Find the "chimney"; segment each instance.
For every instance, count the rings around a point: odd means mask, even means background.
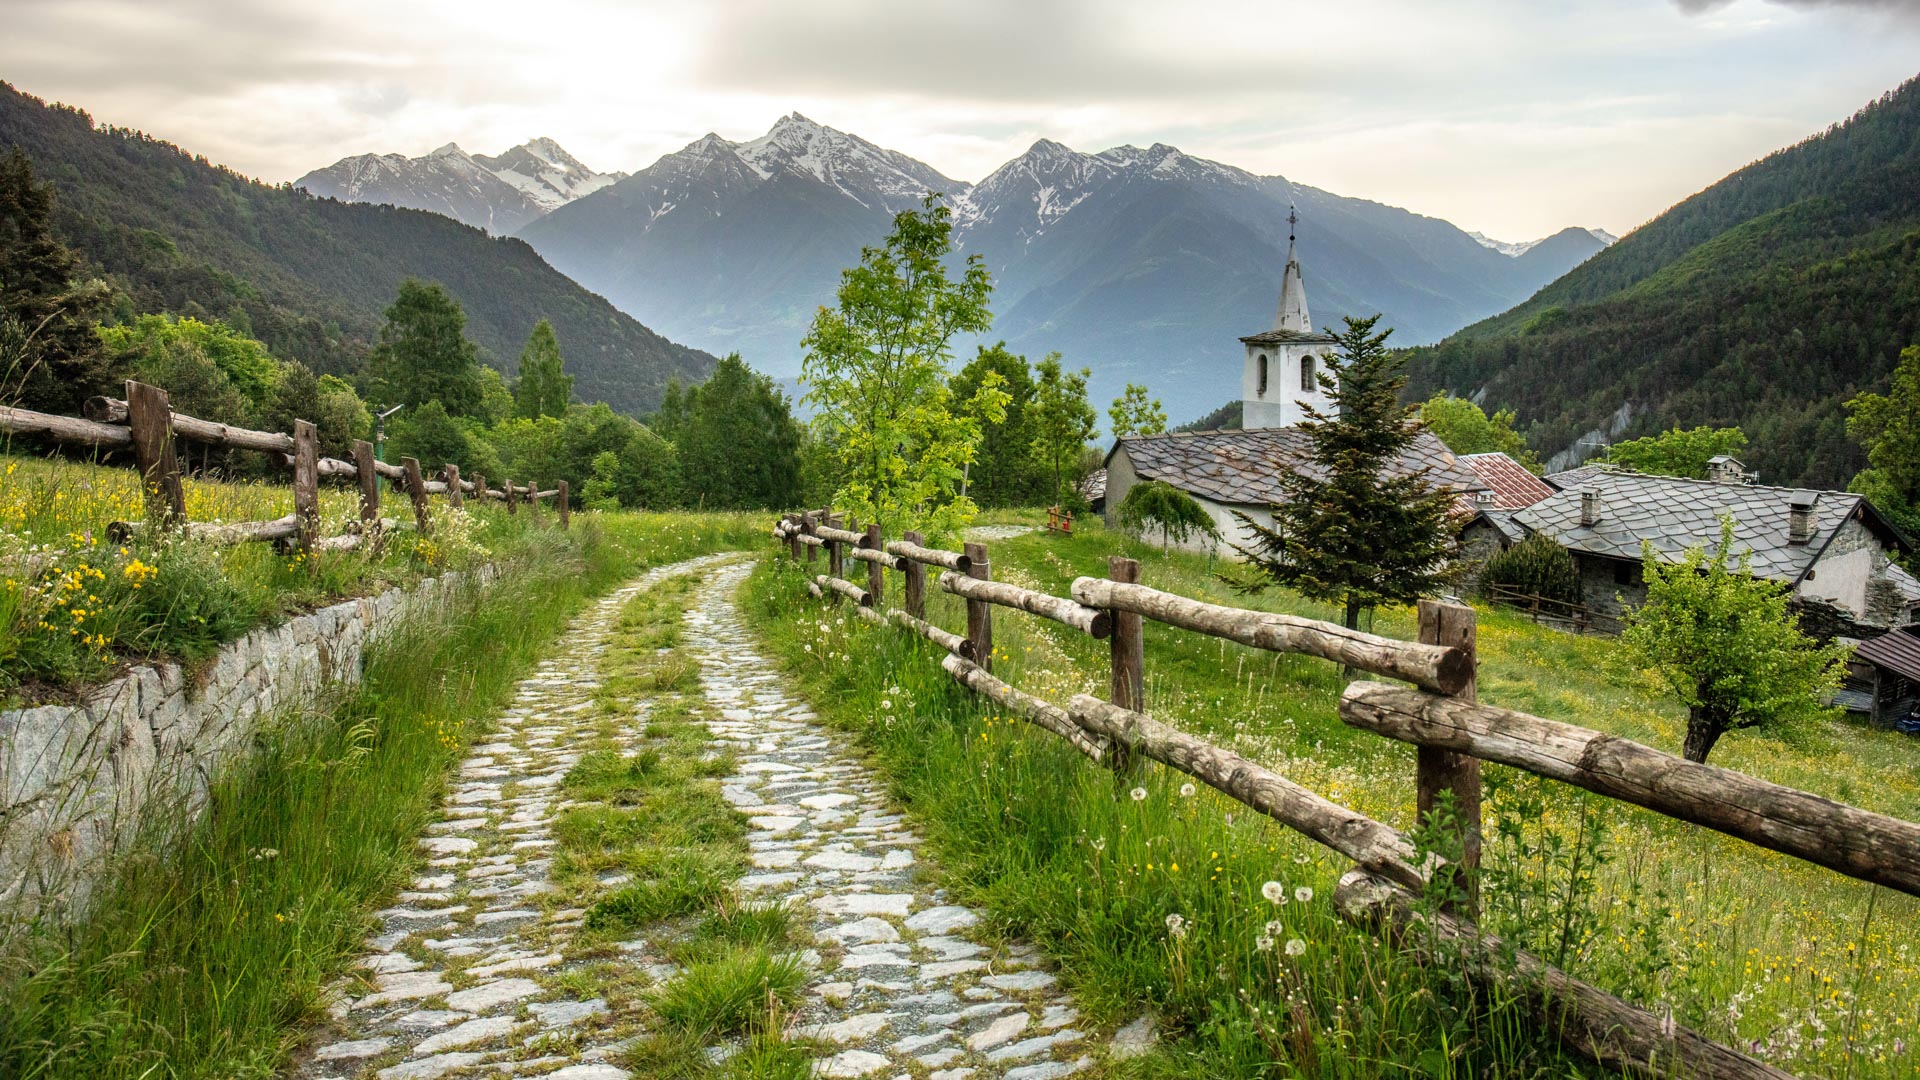
[[[1816,531],[1815,511],[1819,497],[1817,492],[1800,488],[1789,495],[1788,543],[1793,544],[1804,544],[1811,541]]]
[[[1600,500],[1598,491],[1589,489],[1581,491],[1580,498],[1580,523],[1582,527],[1592,527],[1598,524],[1600,517]]]

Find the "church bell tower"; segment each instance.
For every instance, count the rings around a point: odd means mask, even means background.
[[[1297,214],[1289,208],[1289,247],[1272,329],[1240,339],[1245,349],[1242,392],[1244,429],[1289,427],[1304,421],[1308,407],[1329,413],[1333,405],[1330,393],[1319,384],[1326,357],[1334,351],[1335,338],[1312,329],[1296,247]]]

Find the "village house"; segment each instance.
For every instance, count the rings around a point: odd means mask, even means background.
[[[1272,525],[1271,506],[1286,498],[1278,480],[1284,473],[1315,469],[1306,433],[1298,427],[1311,409],[1327,412],[1335,407],[1330,393],[1317,379],[1338,344],[1333,336],[1312,330],[1294,239],[1291,235],[1273,328],[1241,339],[1243,354],[1243,429],[1128,437],[1117,441],[1104,461],[1104,516],[1109,526],[1117,527],[1119,508],[1134,485],[1145,480],[1163,481],[1191,496],[1209,515],[1223,539],[1218,545],[1206,537],[1192,537],[1179,546],[1192,550],[1228,554],[1233,543],[1246,543],[1253,535],[1235,516],[1236,510],[1264,526]],[[1437,438],[1423,430],[1388,471],[1395,476],[1424,472],[1432,484],[1477,500],[1492,491]]]
[[[1643,544],[1664,560],[1679,561],[1687,549],[1718,544],[1723,518],[1733,520],[1735,555],[1749,555],[1753,575],[1791,586],[1807,629],[1822,637],[1861,638],[1920,618],[1920,582],[1892,561],[1892,554],[1909,551],[1909,543],[1861,494],[1784,488],[1727,480],[1697,480],[1594,469],[1569,487],[1514,514],[1514,520],[1528,531],[1547,534],[1572,554],[1580,572],[1583,605],[1610,616],[1643,602],[1646,592],[1641,570]]]
[[[1486,488],[1476,497],[1463,496],[1460,501],[1460,516],[1465,522],[1459,531],[1460,549],[1456,559],[1456,587],[1465,592],[1474,591],[1487,561],[1499,552],[1525,539],[1526,530],[1513,519],[1515,513],[1553,495],[1556,491],[1512,457],[1501,452],[1460,455],[1456,457]]]

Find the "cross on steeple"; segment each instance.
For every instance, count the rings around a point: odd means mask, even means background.
[[[1295,239],[1295,226],[1297,223],[1297,214],[1293,205],[1290,203],[1288,220],[1289,226],[1289,237],[1290,245]]]

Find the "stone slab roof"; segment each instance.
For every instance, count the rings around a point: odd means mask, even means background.
[[[1104,467],[1088,473],[1081,481],[1079,485],[1079,494],[1090,503],[1103,499],[1106,491],[1107,471]]]
[[[1307,469],[1309,476],[1318,471],[1310,459],[1310,444],[1303,429],[1290,427],[1177,433],[1121,439],[1109,453],[1108,460],[1124,450],[1139,478],[1164,481],[1189,493],[1227,505],[1264,507],[1285,500],[1278,478],[1284,472]],[[1427,468],[1430,482],[1443,489],[1473,493],[1488,490],[1472,471],[1464,467],[1437,437],[1422,429],[1401,459],[1388,469],[1391,476],[1406,476]]]
[[[1337,344],[1338,340],[1333,335],[1321,332],[1304,332],[1292,330],[1276,329],[1240,338],[1243,343],[1254,345],[1271,345],[1317,343],[1322,344]]]
[[[1614,472],[1607,466],[1597,463],[1582,466],[1569,470],[1546,474],[1542,479],[1548,486],[1560,490],[1567,490],[1578,486],[1594,476]]]
[[[1731,515],[1735,522],[1734,553],[1751,552],[1754,575],[1791,584],[1799,582],[1842,524],[1864,504],[1862,495],[1822,490],[1815,505],[1816,532],[1808,543],[1788,543],[1789,501],[1796,489],[1744,484],[1732,484],[1601,470],[1578,485],[1515,513],[1515,520],[1533,531],[1546,533],[1571,551],[1639,561],[1643,541],[1650,541],[1658,554],[1677,562],[1689,547],[1709,547],[1719,541],[1721,517]],[[1599,494],[1599,523],[1590,527],[1580,525],[1582,497],[1588,490]]]
[[[1519,510],[1552,496],[1555,490],[1510,456],[1500,452],[1459,455],[1458,461],[1466,465],[1493,493],[1491,508],[1508,511]]]

